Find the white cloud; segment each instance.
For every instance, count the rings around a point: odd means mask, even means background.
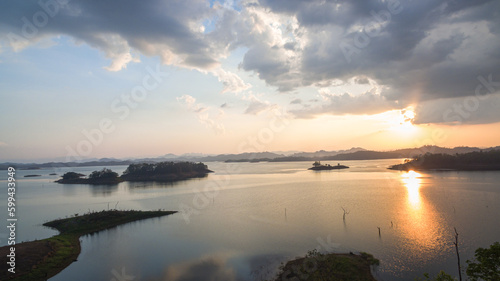
[[[189,95],[184,95],[180,97],[177,97],[177,101],[185,105],[187,109],[195,113],[200,123],[204,125],[206,128],[210,129],[217,135],[225,135],[226,130],[224,124],[220,120],[224,119],[225,114],[222,109],[217,109],[215,114],[213,114],[213,110],[209,107],[205,106],[201,103],[197,103],[195,98]],[[215,115],[215,117],[212,116]]]
[[[244,82],[237,74],[227,71],[225,71],[220,67],[210,72],[217,77],[219,81],[223,83],[223,88],[222,93],[238,93],[248,89],[252,87],[251,86],[250,84]]]
[[[257,115],[263,112],[275,109],[277,109],[280,107],[276,104],[272,104],[268,101],[263,101],[258,98],[254,95],[250,94],[246,97],[244,97],[244,100],[250,101],[249,102],[248,106],[244,112],[245,114],[256,115]]]

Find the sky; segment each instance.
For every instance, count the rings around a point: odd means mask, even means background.
[[[93,158],[155,157],[167,154],[199,153],[212,154],[264,151],[307,151],[348,149],[352,147],[380,150],[436,145],[447,147],[464,146],[490,147],[500,145],[500,1],[423,1],[387,0],[380,1],[286,0],[151,0],[147,1],[115,0],[100,1],[94,0],[0,0],[0,161],[71,161]]]

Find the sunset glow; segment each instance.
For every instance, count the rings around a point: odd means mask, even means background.
[[[411,206],[415,209],[419,209],[421,207],[420,188],[421,181],[420,177],[422,175],[412,170],[402,175],[402,181],[407,189],[408,193],[408,201]]]
[[[174,4],[166,0],[156,0],[143,4],[122,5],[114,0],[99,4],[73,1],[56,6],[51,21],[34,24],[33,16],[48,13],[37,3],[10,6],[0,11],[0,88],[2,120],[0,124],[0,161],[57,161],[110,157],[155,157],[167,154],[201,153],[208,154],[239,153],[243,151],[333,151],[360,147],[370,150],[386,150],[434,145],[445,147],[462,146],[485,147],[496,146],[500,137],[498,66],[487,50],[500,50],[500,41],[489,28],[489,19],[475,20],[466,14],[476,8],[491,12],[496,4],[471,4],[453,12],[423,3],[402,1],[395,10],[383,0],[373,4],[380,13],[393,12],[389,22],[380,22],[380,33],[368,35],[362,31],[381,18],[357,12],[365,10],[360,3],[301,2],[294,5],[281,1],[198,1]],[[401,34],[406,34],[407,18],[428,18],[427,13],[438,13],[413,40],[401,40]],[[472,29],[458,19],[452,23],[445,19],[451,14],[471,23]],[[258,142],[253,148],[243,144],[256,137]],[[319,19],[316,10],[329,11]],[[366,46],[359,46],[359,36],[369,36],[362,40]],[[132,14],[136,20],[134,26],[129,20]],[[124,6],[119,12],[113,5]],[[88,24],[98,21],[102,26]]]

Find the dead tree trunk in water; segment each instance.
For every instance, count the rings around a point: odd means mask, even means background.
[[[343,214],[343,219],[344,223],[345,221],[346,214],[349,214],[348,210],[347,212],[343,207],[341,207],[344,213]]]
[[[458,233],[455,227],[454,226],[455,234],[455,242],[453,244],[455,245],[456,253],[458,261],[458,262],[459,280],[462,281],[461,270],[461,265],[459,253],[458,244]]]

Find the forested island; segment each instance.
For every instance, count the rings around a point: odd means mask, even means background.
[[[324,170],[331,170],[346,169],[350,167],[343,165],[342,166],[339,162],[336,166],[332,166],[329,164],[324,165],[323,163],[322,165],[320,161],[316,161],[313,163],[313,167],[312,167],[307,170],[313,170],[317,171]]]
[[[202,163],[186,162],[160,162],[158,163],[152,163],[130,164],[121,176],[109,169],[105,168],[99,171],[94,171],[86,178],[84,178],[85,175],[73,172],[68,172],[63,175],[61,179],[56,181],[57,183],[68,184],[92,184],[97,185],[112,184],[116,184],[123,181],[147,181],[170,182],[187,179],[204,177],[211,172],[206,165]]]
[[[402,170],[406,171],[413,170],[448,170],[473,171],[500,170],[500,150],[493,150],[489,151],[482,151],[451,155],[445,154],[431,154],[429,153],[417,156],[411,160],[405,160],[405,163],[391,166],[389,169],[396,170]]]
[[[204,177],[209,173],[213,172],[203,163],[185,162],[162,162],[158,163],[154,163],[130,164],[121,177],[124,181],[154,181],[167,182],[187,179]]]

